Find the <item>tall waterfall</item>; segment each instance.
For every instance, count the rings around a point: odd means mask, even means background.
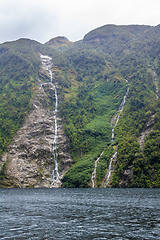
[[[58,96],[57,92],[56,85],[54,85],[55,93],[55,101],[54,118],[54,127],[55,131],[54,138],[52,146],[52,151],[53,153],[55,166],[53,171],[52,172],[51,183],[51,187],[54,187],[55,185],[59,180],[58,163],[57,143],[58,135],[58,131],[57,116],[58,100]],[[52,67],[52,63],[51,60],[53,59],[48,56],[45,56],[41,54],[40,56],[42,63],[42,68],[47,71],[48,71],[50,78],[51,84],[53,80],[53,76],[51,68]]]
[[[158,95],[159,90],[158,87],[158,79],[157,75],[155,71],[153,71],[154,77],[154,82],[156,86],[156,94],[157,100],[159,98]]]
[[[111,120],[112,132],[111,138],[111,142],[115,141],[114,140],[114,129],[118,123],[120,116],[121,112],[122,112],[124,107],[126,103],[126,98],[128,94],[129,90],[129,88],[128,86],[126,94],[124,95],[123,100],[120,105],[117,113]],[[117,148],[115,152],[113,155],[110,160],[109,166],[107,172],[106,176],[105,174],[105,179],[104,188],[108,186],[110,181],[111,175],[113,168],[112,170],[112,165],[113,161],[116,161],[117,153]]]

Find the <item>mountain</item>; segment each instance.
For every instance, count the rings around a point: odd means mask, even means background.
[[[52,39],[45,43],[45,45],[47,45],[51,47],[64,47],[69,45],[73,43],[71,42],[65,37],[60,36],[58,37],[52,38]]]
[[[125,26],[107,25],[91,31],[84,36],[83,40],[73,43],[64,37],[54,38],[44,44],[28,39],[22,39],[12,42],[8,42],[0,45],[0,94],[1,122],[0,126],[1,164],[0,177],[1,187],[129,187],[160,187],[160,112],[159,89],[160,67],[160,25],[155,27],[142,25],[133,25]]]

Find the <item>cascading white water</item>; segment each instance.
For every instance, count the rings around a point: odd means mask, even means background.
[[[115,128],[118,123],[120,116],[121,112],[122,112],[124,107],[126,103],[126,98],[128,94],[129,90],[129,87],[128,86],[127,91],[124,97],[122,102],[119,107],[118,112],[115,119],[116,119],[116,121],[114,126]]]
[[[114,129],[118,123],[120,115],[123,110],[124,107],[126,103],[126,98],[128,94],[129,90],[129,86],[127,89],[127,91],[124,97],[123,96],[123,100],[119,107],[118,112],[114,118],[112,118],[111,123],[112,129],[111,142],[115,141],[114,140]],[[106,179],[104,185],[104,189],[109,184],[112,171],[112,162],[116,160],[117,152],[117,148],[111,159],[110,160],[109,166],[105,178]],[[100,155],[95,162],[95,165],[94,170],[91,177],[92,187],[93,189],[95,185],[96,174],[97,164],[101,157],[104,152],[104,150]]]
[[[129,90],[129,88],[128,86],[126,94],[124,95],[123,100],[120,105],[117,113],[114,117],[114,118],[111,119],[112,132],[111,139],[112,143],[114,140],[114,129],[118,123],[120,116],[121,112],[122,112],[124,107],[126,103],[126,98],[128,94]]]
[[[58,96],[57,92],[56,85],[54,85],[55,93],[55,107],[54,111],[55,127],[55,131],[53,143],[52,150],[54,156],[54,160],[55,166],[53,172],[52,170],[52,174],[51,181],[52,179],[51,187],[55,187],[54,186],[58,180],[59,181],[58,163],[57,143],[58,135],[58,129],[57,118],[58,100]],[[51,60],[53,59],[48,56],[45,56],[41,54],[40,57],[42,61],[42,68],[48,72],[50,76],[50,80],[52,84],[53,78],[53,76],[51,68],[52,67],[52,63]]]
[[[127,89],[127,91],[124,97],[123,96],[123,100],[119,107],[118,112],[115,117],[111,119],[112,133],[111,138],[111,142],[115,141],[114,140],[114,129],[118,123],[120,116],[121,112],[122,112],[124,107],[126,103],[126,98],[128,94],[129,90],[129,86]],[[111,157],[109,165],[106,176],[105,175],[106,182],[105,180],[104,188],[107,187],[110,181],[110,179],[112,171],[112,164],[114,160],[115,162],[117,154],[117,148],[116,150],[112,157]]]
[[[53,149],[52,149],[54,157],[55,166],[53,171],[52,172],[52,182],[51,186],[55,186],[54,185],[59,179],[58,164],[58,160],[57,145],[57,137],[58,139],[57,130],[58,130],[57,119],[56,115],[54,116],[55,120],[55,134],[53,144]]]
[[[54,84],[55,92],[55,99],[56,97],[55,106],[55,112],[57,112],[58,104],[58,98],[56,86]]]
[[[115,141],[114,140],[114,128],[112,128],[112,129],[111,142]]]
[[[50,76],[52,75],[50,75],[51,69],[51,60],[52,58],[51,57],[40,54],[40,58],[42,62],[42,68],[47,71],[48,71]],[[51,80],[52,82],[52,77]]]
[[[57,112],[58,104],[58,98],[56,86],[54,84],[55,94],[55,100],[56,98],[55,103],[55,112]],[[51,79],[51,83],[53,79],[53,75],[51,69],[51,65],[49,69],[49,74]]]
[[[109,184],[112,171],[112,162],[116,160],[117,154],[117,150],[116,150],[111,159],[109,165],[106,177],[105,176],[106,180],[106,183],[104,184],[104,188]]]
[[[100,155],[95,162],[95,164],[94,171],[93,171],[91,179],[92,183],[92,188],[94,188],[95,184],[96,174],[97,164],[101,156],[103,155],[104,151],[100,154]]]
[[[156,94],[157,100],[159,98],[158,95],[159,90],[158,87],[158,80],[157,75],[155,71],[153,71],[154,77],[154,82],[156,86]]]

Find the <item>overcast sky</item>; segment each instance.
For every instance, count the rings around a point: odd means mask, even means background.
[[[43,43],[57,36],[64,36],[72,41],[76,41],[82,39],[86,33],[98,27],[108,24],[126,25],[131,24],[142,24],[155,26],[160,24],[160,0],[0,0],[0,43],[8,41],[16,40],[20,38],[28,38],[36,40]]]

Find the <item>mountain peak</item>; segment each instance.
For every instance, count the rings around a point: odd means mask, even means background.
[[[56,37],[51,39],[47,42],[44,44],[50,46],[54,46],[67,45],[71,43],[66,37],[62,36],[58,36]]]

